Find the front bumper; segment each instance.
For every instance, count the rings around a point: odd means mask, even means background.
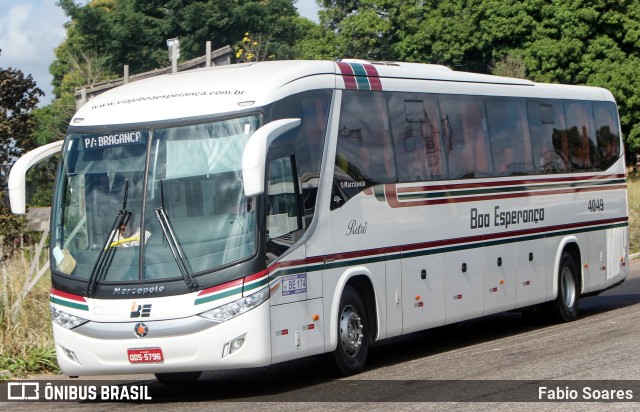
[[[217,324],[196,316],[184,319],[184,327],[176,327],[174,334],[168,325],[175,324],[181,320],[144,322],[150,331],[145,337],[137,337],[133,330],[139,322],[127,322],[110,324],[100,328],[84,327],[92,333],[80,333],[75,330],[68,330],[54,323],[53,329],[59,366],[64,374],[72,376],[88,376],[92,375],[164,373],[194,371],[231,369],[266,366],[271,363],[271,350],[268,300],[256,308],[225,322]],[[133,363],[129,361],[128,349],[144,349],[147,348],[158,348],[162,350],[164,360],[159,363]],[[244,335],[243,347],[223,357],[224,345]],[[163,333],[152,334],[156,327],[160,327]],[[112,334],[104,332],[110,328],[117,332]],[[203,326],[203,322],[210,322],[210,327]],[[129,329],[131,334],[121,332]],[[95,333],[100,329],[103,333]]]

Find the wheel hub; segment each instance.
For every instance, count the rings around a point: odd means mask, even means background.
[[[562,270],[561,292],[563,300],[567,308],[573,308],[575,303],[576,295],[576,287],[574,277],[572,271],[568,268],[564,268],[563,272]]]
[[[361,347],[363,335],[363,327],[361,319],[356,310],[353,306],[347,305],[343,310],[340,317],[340,338],[341,344],[346,354],[350,357],[356,357]]]

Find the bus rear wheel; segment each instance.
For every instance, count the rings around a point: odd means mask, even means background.
[[[558,287],[558,294],[555,300],[547,304],[547,312],[552,320],[558,322],[570,322],[577,318],[579,302],[578,272],[574,261],[571,255],[566,251],[562,253],[559,266]]]
[[[362,299],[356,289],[351,286],[347,286],[344,290],[340,302],[338,316],[338,340],[337,347],[334,354],[335,365],[340,373],[345,376],[354,374],[364,369],[368,352],[368,340],[369,324],[366,309]]]

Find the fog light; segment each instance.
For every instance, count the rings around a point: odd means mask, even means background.
[[[239,337],[238,337],[233,340],[226,343],[225,344],[223,348],[222,358],[223,358],[239,350],[243,345],[245,341],[246,334],[243,335]]]
[[[79,365],[80,365],[80,362],[75,352],[62,346],[60,346],[60,347],[65,354],[70,360]]]

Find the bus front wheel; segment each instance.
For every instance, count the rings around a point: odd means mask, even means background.
[[[335,363],[339,372],[345,376],[354,374],[362,370],[365,365],[368,352],[368,340],[369,324],[366,309],[362,299],[356,289],[348,285],[344,290],[340,302],[338,314],[338,340],[337,347],[334,354]]]
[[[553,301],[548,303],[548,312],[552,320],[559,322],[570,322],[577,318],[579,302],[578,272],[574,261],[571,255],[566,251],[562,253],[559,266],[558,287],[558,293],[557,298]]]

